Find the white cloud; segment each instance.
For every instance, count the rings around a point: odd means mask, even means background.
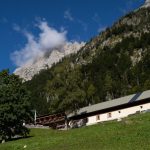
[[[23,31],[24,34],[27,39],[28,40],[26,44],[22,49],[18,50],[17,50],[11,54],[11,58],[14,63],[18,66],[21,66],[28,63],[33,63],[37,59],[42,56],[47,52],[50,52],[53,48],[57,48],[65,44],[66,40],[67,42],[66,35],[67,31],[62,31],[60,32],[53,28],[48,26],[47,22],[43,21],[44,22],[40,22],[40,25],[39,23],[38,27],[41,31],[41,32],[38,37],[39,38],[34,37],[34,35],[26,31]],[[17,31],[20,31],[20,27],[19,29],[16,25],[14,29]]]
[[[59,32],[53,28],[49,27],[46,22],[42,22],[44,23],[41,23],[39,27],[42,32],[39,36],[40,36],[39,43],[42,48],[46,50],[48,49],[48,50],[53,48],[61,46],[65,43],[66,39],[66,33],[67,33],[66,31],[60,32]]]
[[[70,10],[66,10],[64,13],[64,18],[69,20],[72,21],[75,19],[73,18],[71,13]]]

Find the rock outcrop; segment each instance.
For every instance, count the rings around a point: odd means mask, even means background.
[[[40,70],[49,68],[53,65],[52,64],[59,62],[63,57],[73,53],[76,53],[79,49],[85,45],[85,43],[83,42],[80,43],[76,42],[73,43],[72,42],[66,43],[61,49],[60,51],[60,49],[56,49],[52,50],[50,54],[44,56],[39,58],[33,63],[29,63],[24,65],[24,66],[17,68],[14,72],[15,74],[21,76],[19,77],[26,81],[29,80],[31,80],[34,75],[39,73],[40,71]]]
[[[150,0],[146,0],[143,6],[141,7],[146,7],[144,8],[150,7]]]

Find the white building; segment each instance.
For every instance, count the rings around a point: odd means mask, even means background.
[[[77,112],[70,114],[67,116],[70,122],[69,124],[73,123],[77,123],[77,124],[83,120],[84,120],[86,124],[84,125],[90,125],[95,124],[101,122],[113,120],[120,120],[120,119],[128,116],[134,114],[139,113],[143,111],[150,110],[150,90],[146,91],[144,91],[144,92],[131,95],[116,99],[89,106],[79,109]]]

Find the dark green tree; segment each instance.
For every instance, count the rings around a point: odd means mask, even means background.
[[[5,70],[0,72],[0,136],[1,140],[5,140],[10,139],[14,136],[17,135],[26,136],[29,132],[29,130],[22,124],[24,123],[31,120],[31,115],[29,102],[28,101],[30,97],[29,98],[29,94],[23,85],[21,79],[19,79],[19,77],[13,74],[10,75],[8,70]]]

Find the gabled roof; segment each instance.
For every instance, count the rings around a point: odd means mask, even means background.
[[[79,109],[76,113],[72,113],[67,116],[68,118],[79,115],[87,113],[97,112],[95,111],[103,110],[108,108],[112,108],[114,107],[123,105],[135,102],[144,100],[150,98],[150,90],[145,91],[140,93],[133,94],[128,96],[123,97],[108,101],[104,102],[89,106]]]

